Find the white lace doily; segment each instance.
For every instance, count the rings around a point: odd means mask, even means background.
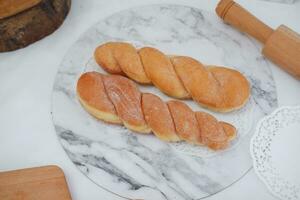
[[[282,199],[296,200],[300,198],[300,158],[299,154],[300,150],[300,106],[294,107],[283,107],[278,109],[268,116],[261,120],[251,141],[250,150],[253,161],[254,168],[259,177],[267,186],[270,191],[276,196]]]

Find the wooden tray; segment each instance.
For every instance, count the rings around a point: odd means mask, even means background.
[[[17,170],[5,172],[0,172],[0,199],[11,200],[67,200],[71,200],[71,196],[69,192],[65,177],[63,171],[59,167],[55,166],[43,166],[45,167],[40,167],[24,169]]]
[[[71,0],[0,0],[0,52],[12,51],[17,49],[22,48],[34,42],[39,40],[55,31],[63,22],[67,15],[69,11],[71,4]]]

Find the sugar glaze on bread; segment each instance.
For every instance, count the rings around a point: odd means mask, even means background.
[[[116,74],[125,76],[141,84],[152,84],[169,96],[180,99],[187,99],[191,98],[199,104],[212,110],[220,112],[229,112],[243,107],[248,101],[250,94],[250,85],[245,76],[236,70],[218,66],[205,66],[200,62],[188,56],[167,56],[162,52],[155,48],[149,47],[144,47],[140,49],[136,49],[133,45],[123,42],[108,42],[97,47],[94,53],[94,57],[99,66],[111,74]]]
[[[175,100],[165,102],[156,95],[148,93],[141,93],[134,82],[127,78],[119,75],[106,75],[96,72],[88,72],[81,75],[77,83],[77,95],[80,102],[85,110],[98,119],[107,122],[117,124],[122,124],[129,129],[138,133],[147,134],[153,132],[155,136],[164,141],[171,142],[175,142],[183,140],[190,143],[198,145],[205,145],[214,150],[223,149],[227,147],[232,139],[236,138],[236,129],[233,125],[218,120],[210,114],[203,112],[193,112],[185,103]]]

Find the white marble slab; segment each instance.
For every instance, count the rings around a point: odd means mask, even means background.
[[[267,62],[260,54],[256,42],[221,22],[214,14],[183,6],[167,5],[156,5],[130,9],[114,15],[100,22],[87,31],[70,49],[63,61],[57,76],[53,92],[52,113],[55,126],[60,141],[73,163],[94,182],[105,189],[130,198],[157,199],[197,199],[209,196],[229,186],[243,176],[251,168],[251,161],[248,150],[251,129],[259,118],[273,110],[277,105],[277,99],[274,81]],[[81,107],[76,99],[75,88],[77,79],[83,71],[94,67],[91,61],[94,48],[99,44],[110,40],[124,40],[132,42],[138,46],[147,45],[156,47],[169,54],[188,55],[198,59],[204,63],[230,66],[236,68],[246,75],[252,84],[252,105],[248,108],[247,112],[236,120],[239,112],[228,114],[214,114],[219,118],[236,124],[238,128],[251,124],[246,130],[239,129],[239,136],[230,150],[208,157],[197,157],[188,155],[178,151],[174,147],[151,136],[143,136],[135,134],[121,127],[109,125],[98,121],[87,114]],[[169,98],[153,88],[147,88],[165,99]],[[191,101],[186,102],[195,110],[202,109]],[[247,115],[251,110],[251,116]]]
[[[272,2],[283,3],[288,3],[289,4],[294,3],[295,0],[263,0],[266,1]]]

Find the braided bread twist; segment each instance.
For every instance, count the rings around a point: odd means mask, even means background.
[[[179,101],[171,100],[166,103],[157,96],[149,93],[141,93],[134,82],[122,76],[116,75],[106,75],[96,72],[87,72],[80,77],[77,83],[77,94],[80,101],[83,106],[90,114],[99,119],[111,123],[118,124],[122,124],[129,129],[137,132],[147,134],[152,131],[161,140],[173,142],[184,140],[191,143],[201,145],[205,145],[214,150],[225,148],[236,135],[236,130],[234,126],[225,122],[220,122],[210,114],[203,112],[194,112],[185,104]]]
[[[191,98],[201,105],[220,112],[227,112],[241,108],[247,101],[250,95],[250,88],[249,83],[245,77],[239,72],[235,70],[223,67],[211,66],[206,67],[196,60],[192,58],[184,56],[167,56],[155,48],[145,47],[138,50],[129,43],[119,42],[108,42],[96,48],[94,55],[96,62],[106,71],[113,74],[125,75],[136,82],[144,84],[153,84],[163,92],[168,95],[176,98],[183,99]]]

